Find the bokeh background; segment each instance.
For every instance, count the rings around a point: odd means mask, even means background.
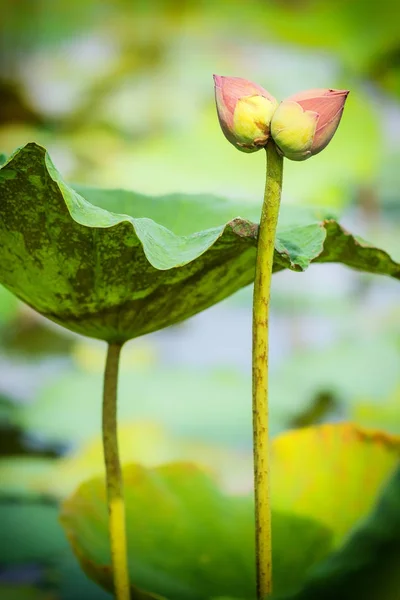
[[[400,8],[394,1],[300,0],[181,0],[67,0],[2,0],[0,27],[0,151],[6,154],[31,140],[45,145],[66,181],[97,186],[126,188],[147,194],[207,192],[260,205],[264,183],[264,155],[242,155],[226,142],[219,128],[214,105],[212,73],[241,76],[263,85],[278,99],[310,87],[335,87],[351,89],[339,131],[326,151],[306,163],[285,163],[284,204],[327,206],[353,231],[400,259],[399,221],[400,153]],[[81,574],[58,523],[54,494],[61,499],[89,474],[101,471],[100,427],[102,374],[106,346],[73,334],[49,323],[0,287],[0,525],[6,525],[0,550],[0,586],[5,598],[60,598],[70,600],[108,597]],[[398,281],[351,271],[342,265],[314,265],[305,273],[282,272],[273,277],[271,416],[273,433],[312,423],[346,420],[400,434],[400,313]],[[186,322],[129,343],[124,350],[120,377],[120,418],[123,459],[155,464],[175,457],[192,458],[216,466],[230,490],[251,489],[251,291],[250,287]]]

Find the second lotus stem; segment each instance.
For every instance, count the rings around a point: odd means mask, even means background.
[[[109,532],[113,572],[114,593],[116,600],[130,600],[130,588],[127,555],[127,543],[124,500],[122,476],[118,450],[117,427],[117,390],[119,361],[121,349],[121,344],[110,343],[108,348],[104,378],[103,405],[103,444],[106,473],[106,480],[109,520]]]
[[[271,506],[269,443],[268,384],[269,322],[270,294],[275,241],[281,196],[283,167],[283,158],[278,153],[274,144],[271,140],[266,147],[267,161],[266,184],[259,229],[253,302],[253,346],[252,369],[253,410],[254,487],[255,493],[255,515],[257,598],[263,600],[271,594],[272,588]]]

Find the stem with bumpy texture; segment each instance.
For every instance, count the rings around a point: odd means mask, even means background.
[[[283,159],[278,153],[274,144],[271,140],[266,147],[267,159],[266,184],[258,237],[253,303],[253,366],[252,370],[253,382],[253,433],[256,545],[257,599],[262,600],[270,594],[272,589],[271,505],[269,451],[268,404],[268,341],[270,294],[275,240],[279,211],[282,185]]]
[[[122,345],[111,343],[108,347],[104,378],[103,405],[103,419],[102,423],[104,456],[106,472],[106,481],[109,517],[109,532],[111,548],[115,596],[117,600],[130,600],[130,589],[127,559],[127,551],[125,513],[121,468],[119,458],[117,434],[117,391],[119,359]]]

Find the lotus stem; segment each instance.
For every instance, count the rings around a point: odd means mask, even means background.
[[[252,369],[253,403],[253,438],[254,460],[255,518],[257,596],[258,600],[263,600],[272,593],[272,564],[271,519],[270,467],[269,452],[268,386],[269,317],[270,296],[275,240],[280,204],[283,169],[283,158],[278,153],[274,144],[271,140],[266,146],[267,162],[265,191],[258,236],[257,254],[253,302],[253,346]]]
[[[130,600],[130,588],[127,558],[127,543],[125,515],[125,508],[121,467],[119,457],[117,433],[117,392],[119,360],[122,344],[111,343],[108,347],[104,378],[103,403],[103,418],[102,422],[104,455],[109,518],[109,532],[113,572],[114,592],[117,600]]]

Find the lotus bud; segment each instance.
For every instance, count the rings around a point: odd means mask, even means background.
[[[214,75],[216,104],[220,124],[225,137],[239,150],[249,153],[254,152],[266,145],[270,134],[270,123],[273,114],[278,105],[277,101],[264,89],[260,86],[244,79],[235,77],[226,77]]]
[[[280,152],[286,157],[295,161],[302,161],[322,151],[331,140],[339,124],[348,92],[347,90],[322,89],[314,89],[307,91],[301,92],[288,98],[281,103],[274,113],[271,123],[271,134]]]

